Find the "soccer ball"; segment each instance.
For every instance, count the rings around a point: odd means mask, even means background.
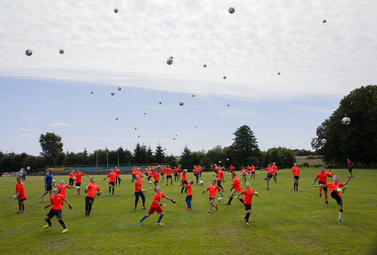
[[[115,119],[118,120],[118,118]]]
[[[113,96],[116,94],[113,92],[110,94]]]
[[[57,181],[53,179],[52,181],[53,183]]]
[[[146,183],[151,184],[152,184],[152,181],[149,181]]]
[[[25,52],[25,53],[27,56],[31,56],[33,54],[31,50],[29,49],[28,48]]]
[[[119,10],[115,8],[114,11],[114,13],[118,13]]]
[[[228,12],[231,14],[233,14],[235,11],[234,7],[229,7]]]
[[[60,49],[59,52],[60,54],[64,54],[64,50],[62,49]]]
[[[326,144],[327,142],[327,140],[325,139],[321,139],[321,144]]]
[[[223,200],[222,196],[221,198],[220,196],[218,199],[218,202],[222,202]]]
[[[342,124],[345,125],[349,125],[351,123],[351,119],[348,117],[344,117],[342,120]]]
[[[162,102],[159,102],[159,104],[162,104]]]
[[[168,65],[172,65],[173,63],[173,59],[172,58],[168,58],[166,62]]]
[[[199,186],[203,186],[204,185],[204,181],[202,180],[199,181]]]
[[[13,198],[14,200],[17,199],[17,195],[13,195]]]
[[[205,64],[202,66],[205,68],[208,66]]]
[[[76,180],[78,178],[74,177],[73,176],[73,180]]]
[[[279,72],[276,74],[281,75],[281,73]]]
[[[323,23],[326,23],[327,22],[325,18],[323,21]]]
[[[224,76],[223,75],[223,79],[226,79],[228,77]]]
[[[184,102],[179,102],[179,105],[182,106],[184,105]]]
[[[121,87],[118,87],[118,91],[121,91]]]

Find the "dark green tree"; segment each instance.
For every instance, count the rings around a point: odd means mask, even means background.
[[[272,148],[268,150],[267,151],[264,155],[264,166],[266,166],[270,163],[276,162],[277,166],[280,167],[290,167],[294,165],[295,159],[294,153],[289,149],[281,147],[277,147],[279,148]]]
[[[323,156],[323,160],[328,164],[345,165],[347,157],[358,164],[377,164],[377,85],[370,85],[359,88],[352,91],[340,101],[340,104],[337,110],[317,128],[316,133],[317,137],[312,139],[312,146],[319,154]],[[350,125],[343,125],[342,120],[345,116],[349,117],[351,121]],[[321,142],[324,138],[326,142]]]
[[[186,146],[185,146],[180,159],[179,163],[181,164],[181,168],[184,169],[192,169],[193,167],[193,162],[192,153],[188,147]]]
[[[154,156],[154,162],[157,163],[165,163],[166,160],[165,159],[164,151],[161,145],[158,145],[156,148]]]
[[[137,164],[144,163],[148,163],[147,160],[147,150],[145,145],[140,145],[138,142],[134,150],[134,157],[135,163],[139,163]]]
[[[261,152],[258,147],[257,140],[254,135],[253,131],[246,125],[242,125],[244,126],[239,127],[234,134],[235,135],[233,144],[231,146],[233,154],[231,160],[232,164],[237,167],[244,166],[250,164],[255,164],[256,159],[259,163],[261,156]]]
[[[42,146],[42,151],[41,155],[44,156],[49,156],[56,157],[61,153],[63,153],[63,147],[62,138],[54,133],[50,133],[48,132],[45,134],[41,134],[39,140],[41,148]]]

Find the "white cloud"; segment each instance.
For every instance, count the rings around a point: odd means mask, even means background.
[[[229,98],[289,100],[295,98],[325,95],[332,98],[343,95],[356,87],[375,81],[375,67],[377,63],[376,31],[377,17],[374,12],[377,8],[377,2],[372,0],[319,2],[282,0],[278,2],[270,0],[257,2],[243,1],[235,3],[236,12],[231,16],[227,11],[230,2],[224,1],[193,2],[188,0],[130,1],[125,4],[116,4],[120,12],[115,15],[113,2],[94,0],[52,2],[44,0],[27,0],[1,1],[0,6],[4,11],[0,18],[0,32],[5,35],[0,41],[0,46],[4,51],[0,65],[0,75],[42,77],[94,82],[105,85],[123,84],[129,86],[221,96]],[[165,59],[174,55],[174,65],[166,66]],[[27,58],[23,52],[28,48],[33,50],[33,56]],[[64,56],[57,53],[60,48],[66,49]],[[227,81],[222,79],[223,74],[227,76]],[[321,23],[325,17],[328,23]],[[209,67],[203,68],[205,62]]]
[[[25,121],[36,121],[38,119],[36,118],[26,118]]]
[[[66,127],[70,128],[73,126],[69,124],[64,122],[58,122],[56,123],[50,124],[50,127]]]
[[[21,135],[19,136],[28,137],[35,137],[35,135],[27,133],[22,133],[18,135]]]
[[[26,129],[28,128],[20,128],[19,131],[24,132],[33,132],[36,130],[32,128]]]

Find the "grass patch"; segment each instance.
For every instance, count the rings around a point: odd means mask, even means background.
[[[231,181],[230,174],[225,172],[225,190],[224,201],[219,206],[219,211],[208,216],[208,192],[201,196],[201,191],[208,186],[213,177],[212,173],[204,173],[202,179],[205,183],[204,187],[193,185],[193,211],[186,211],[185,194],[181,194],[178,181],[172,186],[161,185],[161,192],[178,201],[174,205],[166,199],[164,226],[156,226],[157,215],[153,214],[138,227],[137,223],[146,213],[139,202],[138,210],[134,211],[134,186],[129,175],[123,175],[122,186],[116,186],[115,196],[109,196],[107,182],[102,182],[103,176],[95,176],[103,192],[101,196],[95,199],[91,216],[85,218],[84,213],[85,195],[77,196],[75,190],[67,190],[67,198],[74,208],[71,212],[65,204],[63,208],[63,219],[69,229],[65,234],[60,233],[62,229],[56,218],[52,219],[53,227],[44,230],[44,217],[49,211],[42,208],[49,202],[40,202],[39,197],[43,192],[43,177],[29,177],[25,185],[27,198],[25,202],[26,214],[15,214],[18,209],[17,202],[12,199],[16,182],[14,177],[0,177],[0,214],[1,226],[0,254],[65,254],[69,253],[92,254],[117,254],[121,253],[134,254],[294,254],[373,254],[377,238],[377,226],[376,222],[377,200],[375,182],[377,178],[377,170],[354,170],[355,178],[350,180],[347,191],[343,196],[344,205],[343,224],[337,221],[338,211],[336,201],[329,198],[330,205],[326,205],[323,198],[318,198],[318,189],[310,186],[319,170],[312,168],[302,168],[299,183],[299,192],[294,192],[291,170],[283,170],[276,183],[270,183],[270,190],[266,192],[265,173],[257,171],[255,180],[248,179],[254,189],[261,195],[253,198],[251,225],[247,227],[243,222],[245,211],[243,205],[234,199],[231,206],[224,205],[228,200]],[[146,199],[146,206],[148,209],[153,197],[153,187],[144,182],[143,188],[147,188]],[[334,173],[340,176],[340,180],[344,182],[348,173],[347,169],[338,170],[334,168]],[[56,180],[64,179],[68,184],[68,176],[54,176]],[[89,183],[89,178],[83,176],[83,185]],[[188,178],[194,178],[191,172]]]

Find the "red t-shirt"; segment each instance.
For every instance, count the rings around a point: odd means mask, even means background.
[[[252,198],[255,191],[252,189],[246,190],[248,189],[244,190],[240,193],[244,195],[244,204],[251,204],[252,202]]]
[[[223,179],[223,171],[220,169],[218,172],[218,176],[217,181],[222,181]]]
[[[299,176],[299,167],[292,167],[292,172],[294,176]]]
[[[151,202],[151,207],[157,207],[161,206],[159,205],[160,203],[161,197],[164,197],[165,199],[165,195],[164,194],[160,192],[158,194],[157,191],[154,195],[154,198],[152,204]]]
[[[187,195],[193,195],[192,190],[192,186],[193,185],[189,184],[187,186]]]
[[[69,176],[70,180],[71,179],[74,177],[74,173],[71,172]]]
[[[327,183],[329,184],[325,184],[324,187],[328,187],[330,190],[330,195],[331,193],[331,192],[338,188],[340,188],[344,186],[342,183]],[[341,196],[341,194],[342,193],[338,192],[338,195]]]
[[[109,182],[115,182],[116,174],[115,172],[110,172],[107,177],[109,178]]]
[[[166,168],[167,176],[171,176],[171,171],[173,170],[169,167],[170,168]]]
[[[209,192],[209,197],[212,198],[216,198],[216,194],[217,190],[221,191],[220,187],[219,187],[216,185],[211,185],[205,190],[208,191],[209,189],[210,194]]]
[[[134,192],[142,192],[142,182],[139,180],[135,180],[134,185],[135,183],[135,187]]]
[[[76,172],[74,176],[76,177],[76,183],[81,183],[82,179],[82,176],[85,174],[81,172]]]
[[[61,210],[65,199],[61,194],[56,194],[58,195],[52,195],[50,198],[50,200],[52,204],[52,209],[57,210]]]
[[[15,189],[17,193],[18,196],[19,194],[18,200],[25,199],[26,199],[26,195],[24,187],[24,185],[21,181],[20,183],[17,183]]]
[[[97,191],[101,192],[99,191],[101,191],[98,185],[90,183],[91,184],[88,184],[86,188],[88,188],[88,192],[87,192],[86,196],[89,197],[95,198],[96,192]]]
[[[186,174],[186,173],[184,170],[182,173],[182,181],[187,181]]]
[[[251,168],[250,166],[251,172],[255,172],[255,166],[251,166]]]
[[[316,179],[317,177],[319,182],[320,181],[324,183],[325,185],[327,182],[327,176],[331,176],[332,175],[327,172],[321,172],[317,174]]]
[[[64,198],[66,194],[66,188],[70,186],[68,185],[62,184],[64,185],[55,185],[56,188],[57,186],[60,190],[59,194],[61,194]]]
[[[180,169],[176,168],[173,170],[174,174],[178,174],[178,170]]]
[[[236,178],[232,178],[234,179],[232,180],[234,189],[236,192],[240,192],[241,191],[241,187],[240,180],[238,177],[234,177]]]
[[[115,168],[114,171],[116,175],[116,177],[119,177],[120,175],[120,170],[117,168]]]
[[[230,172],[234,172],[235,168],[236,167],[230,166],[232,167],[229,167]]]
[[[159,181],[159,173],[158,172],[154,172],[153,175],[154,181]]]

